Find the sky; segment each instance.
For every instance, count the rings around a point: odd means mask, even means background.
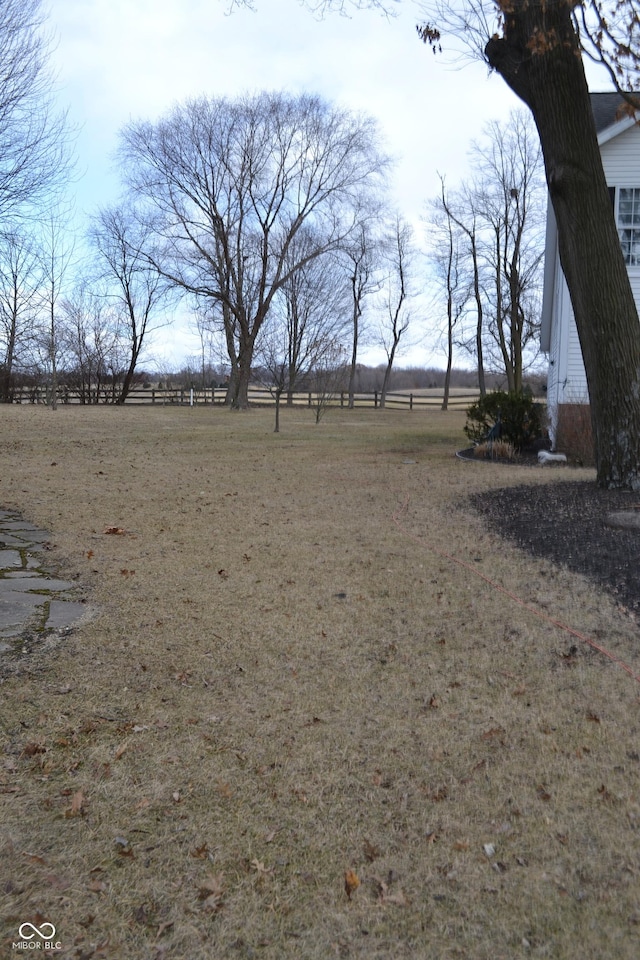
[[[350,17],[330,14],[319,20],[296,0],[255,0],[255,10],[237,6],[230,14],[227,0],[49,0],[49,26],[54,38],[52,65],[57,77],[57,97],[77,129],[78,181],[72,186],[80,216],[117,199],[119,186],[113,158],[120,130],[129,120],[156,119],[191,96],[228,96],[267,89],[317,93],[340,106],[376,117],[387,149],[396,159],[390,191],[398,211],[421,231],[421,217],[430,198],[438,194],[440,173],[453,188],[468,171],[467,149],[490,119],[507,119],[510,111],[521,105],[498,76],[490,76],[484,63],[470,62],[452,68],[420,42],[415,29],[421,11],[408,0],[397,5],[398,16],[388,19],[375,10],[354,10]],[[157,346],[168,360],[197,352],[197,342],[178,324]],[[433,342],[424,342],[398,363],[443,366],[445,356],[434,351]],[[382,356],[370,350],[362,359],[381,363]]]

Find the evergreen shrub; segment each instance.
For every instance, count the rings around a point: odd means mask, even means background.
[[[486,394],[467,409],[467,420],[464,430],[467,437],[475,444],[486,440],[491,429],[500,420],[500,439],[511,443],[516,450],[520,451],[545,435],[546,410],[544,404],[536,403],[530,395],[495,391]]]

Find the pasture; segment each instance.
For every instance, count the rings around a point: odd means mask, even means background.
[[[486,530],[465,500],[470,493],[511,484],[552,484],[567,472],[457,461],[453,452],[465,446],[464,413],[330,410],[317,427],[309,410],[282,410],[281,434],[273,435],[273,412],[179,407],[11,407],[1,408],[0,502],[51,532],[50,562],[79,584],[98,615],[66,636],[28,645],[0,663],[0,901],[2,957],[14,956],[21,923],[56,925],[57,955],[84,960],[250,960],[411,960],[549,958],[556,960],[630,960],[640,955],[640,685],[615,664],[497,591],[477,571],[544,613],[594,638],[640,670],[639,625],[606,594],[579,576],[527,555]]]

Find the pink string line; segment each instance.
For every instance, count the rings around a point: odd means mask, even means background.
[[[399,516],[408,509],[409,499],[408,497],[402,506],[392,514],[392,521],[404,535],[426,549],[440,556],[449,560],[467,570],[499,592],[505,595],[536,617],[555,626],[587,644],[619,666],[637,682],[640,683],[640,675],[635,674],[632,668],[626,663],[585,635],[558,620],[551,617],[529,604],[513,593],[492,580],[470,564],[435,547],[422,538],[418,537],[405,528],[400,521]]]

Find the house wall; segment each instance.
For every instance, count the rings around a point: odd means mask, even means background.
[[[559,440],[559,425],[558,420],[563,404],[588,403],[588,392],[581,350],[568,291],[556,252],[555,284],[549,356],[548,399],[551,423],[550,428],[552,441],[556,444]],[[601,146],[603,165],[608,185],[612,187],[640,187],[640,126],[634,124],[618,135],[605,141]],[[636,303],[640,312],[640,266],[631,266],[628,271]]]

